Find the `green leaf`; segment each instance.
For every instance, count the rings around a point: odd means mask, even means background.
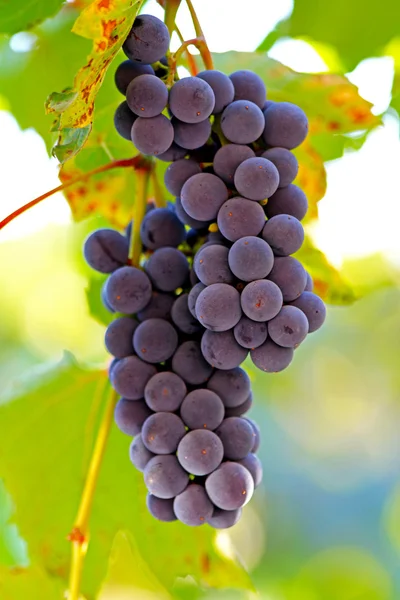
[[[24,566],[28,564],[28,559],[26,553],[26,546],[24,542],[20,537],[16,526],[8,522],[12,513],[12,504],[11,499],[4,486],[3,482],[0,480],[0,565],[9,567],[18,566]]]
[[[6,0],[0,3],[0,33],[12,34],[30,29],[58,12],[63,4],[65,0],[37,0],[33,2],[30,0],[18,0],[17,5],[10,0]]]
[[[65,590],[65,586],[60,581],[50,577],[38,566],[31,566],[28,568],[23,568],[7,569],[0,566],[0,596],[2,600],[57,600],[62,598]]]
[[[39,374],[29,382],[17,385],[11,397],[6,398],[0,408],[0,418],[3,430],[0,459],[0,471],[16,507],[15,518],[22,535],[27,542],[31,560],[52,575],[66,583],[69,571],[70,549],[67,537],[73,526],[97,426],[101,399],[106,379],[106,372],[82,369],[68,355],[61,364]],[[217,587],[251,587],[248,576],[239,565],[219,555],[214,548],[214,531],[207,526],[192,529],[178,523],[165,525],[153,519],[146,510],[143,477],[131,465],[128,456],[129,439],[113,427],[101,471],[90,519],[90,541],[83,574],[83,592],[88,599],[94,598],[103,580],[113,540],[118,530],[129,530],[142,559],[161,585],[170,588],[178,576],[190,575],[200,583]],[[157,547],[157,561],[153,552]]]

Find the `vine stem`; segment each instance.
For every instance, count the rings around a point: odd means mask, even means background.
[[[45,193],[22,206],[0,221],[0,230],[19,216],[49,197],[74,185],[74,184],[82,182],[95,175],[117,168],[124,168],[131,167],[135,169],[140,169],[148,171],[152,168],[151,165],[147,165],[147,159],[140,155],[127,159],[114,160],[104,165],[70,180]]]
[[[154,194],[155,204],[157,208],[162,208],[166,207],[166,202],[162,189],[158,180],[156,169],[154,168],[151,172],[151,176],[150,174]]]
[[[149,183],[150,179],[150,174],[148,170],[138,170],[137,175],[137,189],[133,223],[130,244],[128,260],[128,264],[136,267],[140,267],[140,257],[142,249],[142,245],[140,233],[141,224],[146,213],[146,209]]]
[[[93,450],[82,494],[74,527],[68,537],[72,544],[72,552],[68,600],[79,600],[83,568],[84,562],[88,547],[89,539],[89,531],[88,524],[99,474],[107,443],[113,420],[114,409],[117,399],[117,393],[111,388],[108,396],[104,412]]]
[[[195,60],[189,49],[187,47],[186,52],[188,63],[188,67],[189,71],[192,76],[196,76],[199,71]],[[180,30],[176,24],[175,25],[175,30],[178,36],[181,43],[181,44],[184,43],[184,39],[182,34]]]
[[[202,57],[202,59],[207,70],[211,70],[214,68],[212,56],[209,49],[202,29],[196,12],[192,2],[192,0],[186,0],[187,5],[191,16],[197,39],[199,40],[200,44],[198,48]]]

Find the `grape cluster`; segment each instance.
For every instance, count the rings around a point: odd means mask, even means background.
[[[153,16],[143,15],[137,18],[123,48],[129,58],[116,69],[116,86],[127,98],[116,110],[115,125],[119,133],[132,141],[139,151],[170,163],[165,172],[165,187],[177,200],[162,209],[150,204],[140,229],[142,248],[142,269],[130,265],[128,260],[132,223],[123,234],[110,229],[94,231],[85,242],[84,252],[88,264],[100,272],[109,274],[102,291],[102,300],[107,309],[117,314],[105,333],[105,345],[114,358],[109,371],[112,386],[121,397],[115,409],[115,422],[124,433],[134,437],[130,449],[131,462],[144,473],[150,514],[163,521],[177,520],[192,526],[208,523],[217,529],[234,525],[262,476],[262,467],[255,453],[260,442],[257,424],[244,416],[253,403],[248,375],[240,366],[249,354],[256,368],[272,373],[285,369],[307,334],[317,330],[325,319],[325,305],[312,291],[312,280],[299,261],[291,255],[299,250],[305,237],[301,221],[307,212],[307,198],[293,182],[299,166],[291,151],[307,137],[307,118],[300,108],[291,103],[266,101],[266,87],[259,76],[249,71],[237,71],[229,77],[218,71],[207,71],[175,81],[169,86],[167,53],[169,38],[165,25]]]

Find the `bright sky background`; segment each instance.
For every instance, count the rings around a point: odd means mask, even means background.
[[[400,263],[400,244],[398,232],[398,223],[400,215],[400,179],[398,173],[400,162],[399,122],[395,115],[387,115],[384,120],[384,125],[371,134],[361,151],[348,153],[342,159],[328,163],[328,192],[320,204],[320,220],[313,230],[317,244],[337,266],[346,258],[363,256],[376,252],[384,252],[388,258]],[[32,130],[22,132],[10,114],[0,111],[0,162],[2,166],[0,218],[38,195],[58,185],[57,162],[48,158],[45,147],[40,137]],[[210,48],[217,52],[230,50],[253,51],[279,20],[288,15],[292,7],[292,0],[246,0],[246,11],[239,10],[243,3],[236,0],[218,0],[218,12],[222,19],[215,19],[215,0],[193,0]],[[374,104],[374,112],[379,113],[388,108],[394,67],[390,58],[364,60],[348,77],[358,86],[362,95]],[[66,223],[70,218],[70,210],[61,196],[51,198],[21,217],[1,234],[0,242],[31,233],[50,223]],[[299,71],[314,72],[327,70],[325,63],[313,48],[305,42],[287,39],[277,42],[269,55]],[[178,24],[185,38],[192,37],[193,31],[188,11],[183,4],[178,15]],[[149,0],[145,10],[161,17],[163,11],[155,0]],[[13,39],[14,48],[18,47],[18,40]]]

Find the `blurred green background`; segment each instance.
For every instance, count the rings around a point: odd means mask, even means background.
[[[123,452],[100,488],[110,512],[119,513],[121,497],[132,514],[132,526],[120,518],[110,563],[86,597],[104,599],[203,598],[219,600],[397,600],[400,596],[400,240],[399,126],[400,92],[400,6],[397,0],[338,2],[310,0],[250,0],[246,2],[197,0],[195,4],[212,52],[258,50],[298,71],[347,74],[381,120],[367,129],[323,139],[319,149],[327,171],[327,193],[319,204],[319,218],[308,223],[308,234],[338,271],[357,299],[352,305],[329,306],[326,325],[299,348],[292,366],[284,374],[257,375],[248,364],[255,391],[255,402],[251,414],[262,430],[261,458],[265,477],[239,524],[211,542],[219,557],[238,558],[249,571],[254,585],[220,565],[203,580],[189,575],[172,583],[163,575],[169,568],[167,555],[183,552],[163,524],[153,530],[139,529],[145,502],[143,490],[124,487],[129,440],[115,430],[111,440]],[[54,196],[0,233],[0,377],[3,396],[0,420],[0,496],[0,599],[44,600],[61,597],[67,575],[53,558],[67,550],[67,524],[59,549],[42,537],[50,504],[54,513],[49,520],[72,523],[78,499],[57,483],[63,476],[69,482],[68,459],[74,425],[86,432],[78,402],[88,401],[86,388],[76,392],[76,414],[52,423],[54,403],[61,399],[60,385],[65,387],[64,402],[75,394],[68,371],[53,396],[46,383],[46,369],[61,360],[65,349],[90,371],[104,368],[109,360],[103,348],[104,323],[95,298],[99,283],[81,259],[82,241],[90,231],[108,222],[96,216],[74,224],[64,198]],[[46,94],[67,86],[89,49],[88,42],[67,32],[77,13],[71,6],[32,32],[0,36],[0,106],[1,216],[57,184],[57,163],[47,155],[49,121],[42,116]],[[191,33],[187,10],[182,6],[177,21],[187,39]],[[46,459],[61,446],[64,462],[58,467]],[[201,551],[199,539],[187,535],[193,557]],[[152,0],[143,10],[162,16],[162,9]],[[109,502],[107,494],[120,477],[120,487]],[[7,409],[10,398],[21,402],[21,410]],[[27,582],[14,577],[26,568]],[[112,87],[112,72],[104,85],[106,91]],[[32,378],[38,392],[29,392]],[[43,464],[35,457],[40,448]],[[45,513],[35,521],[32,513]],[[76,485],[83,483],[79,472]]]

